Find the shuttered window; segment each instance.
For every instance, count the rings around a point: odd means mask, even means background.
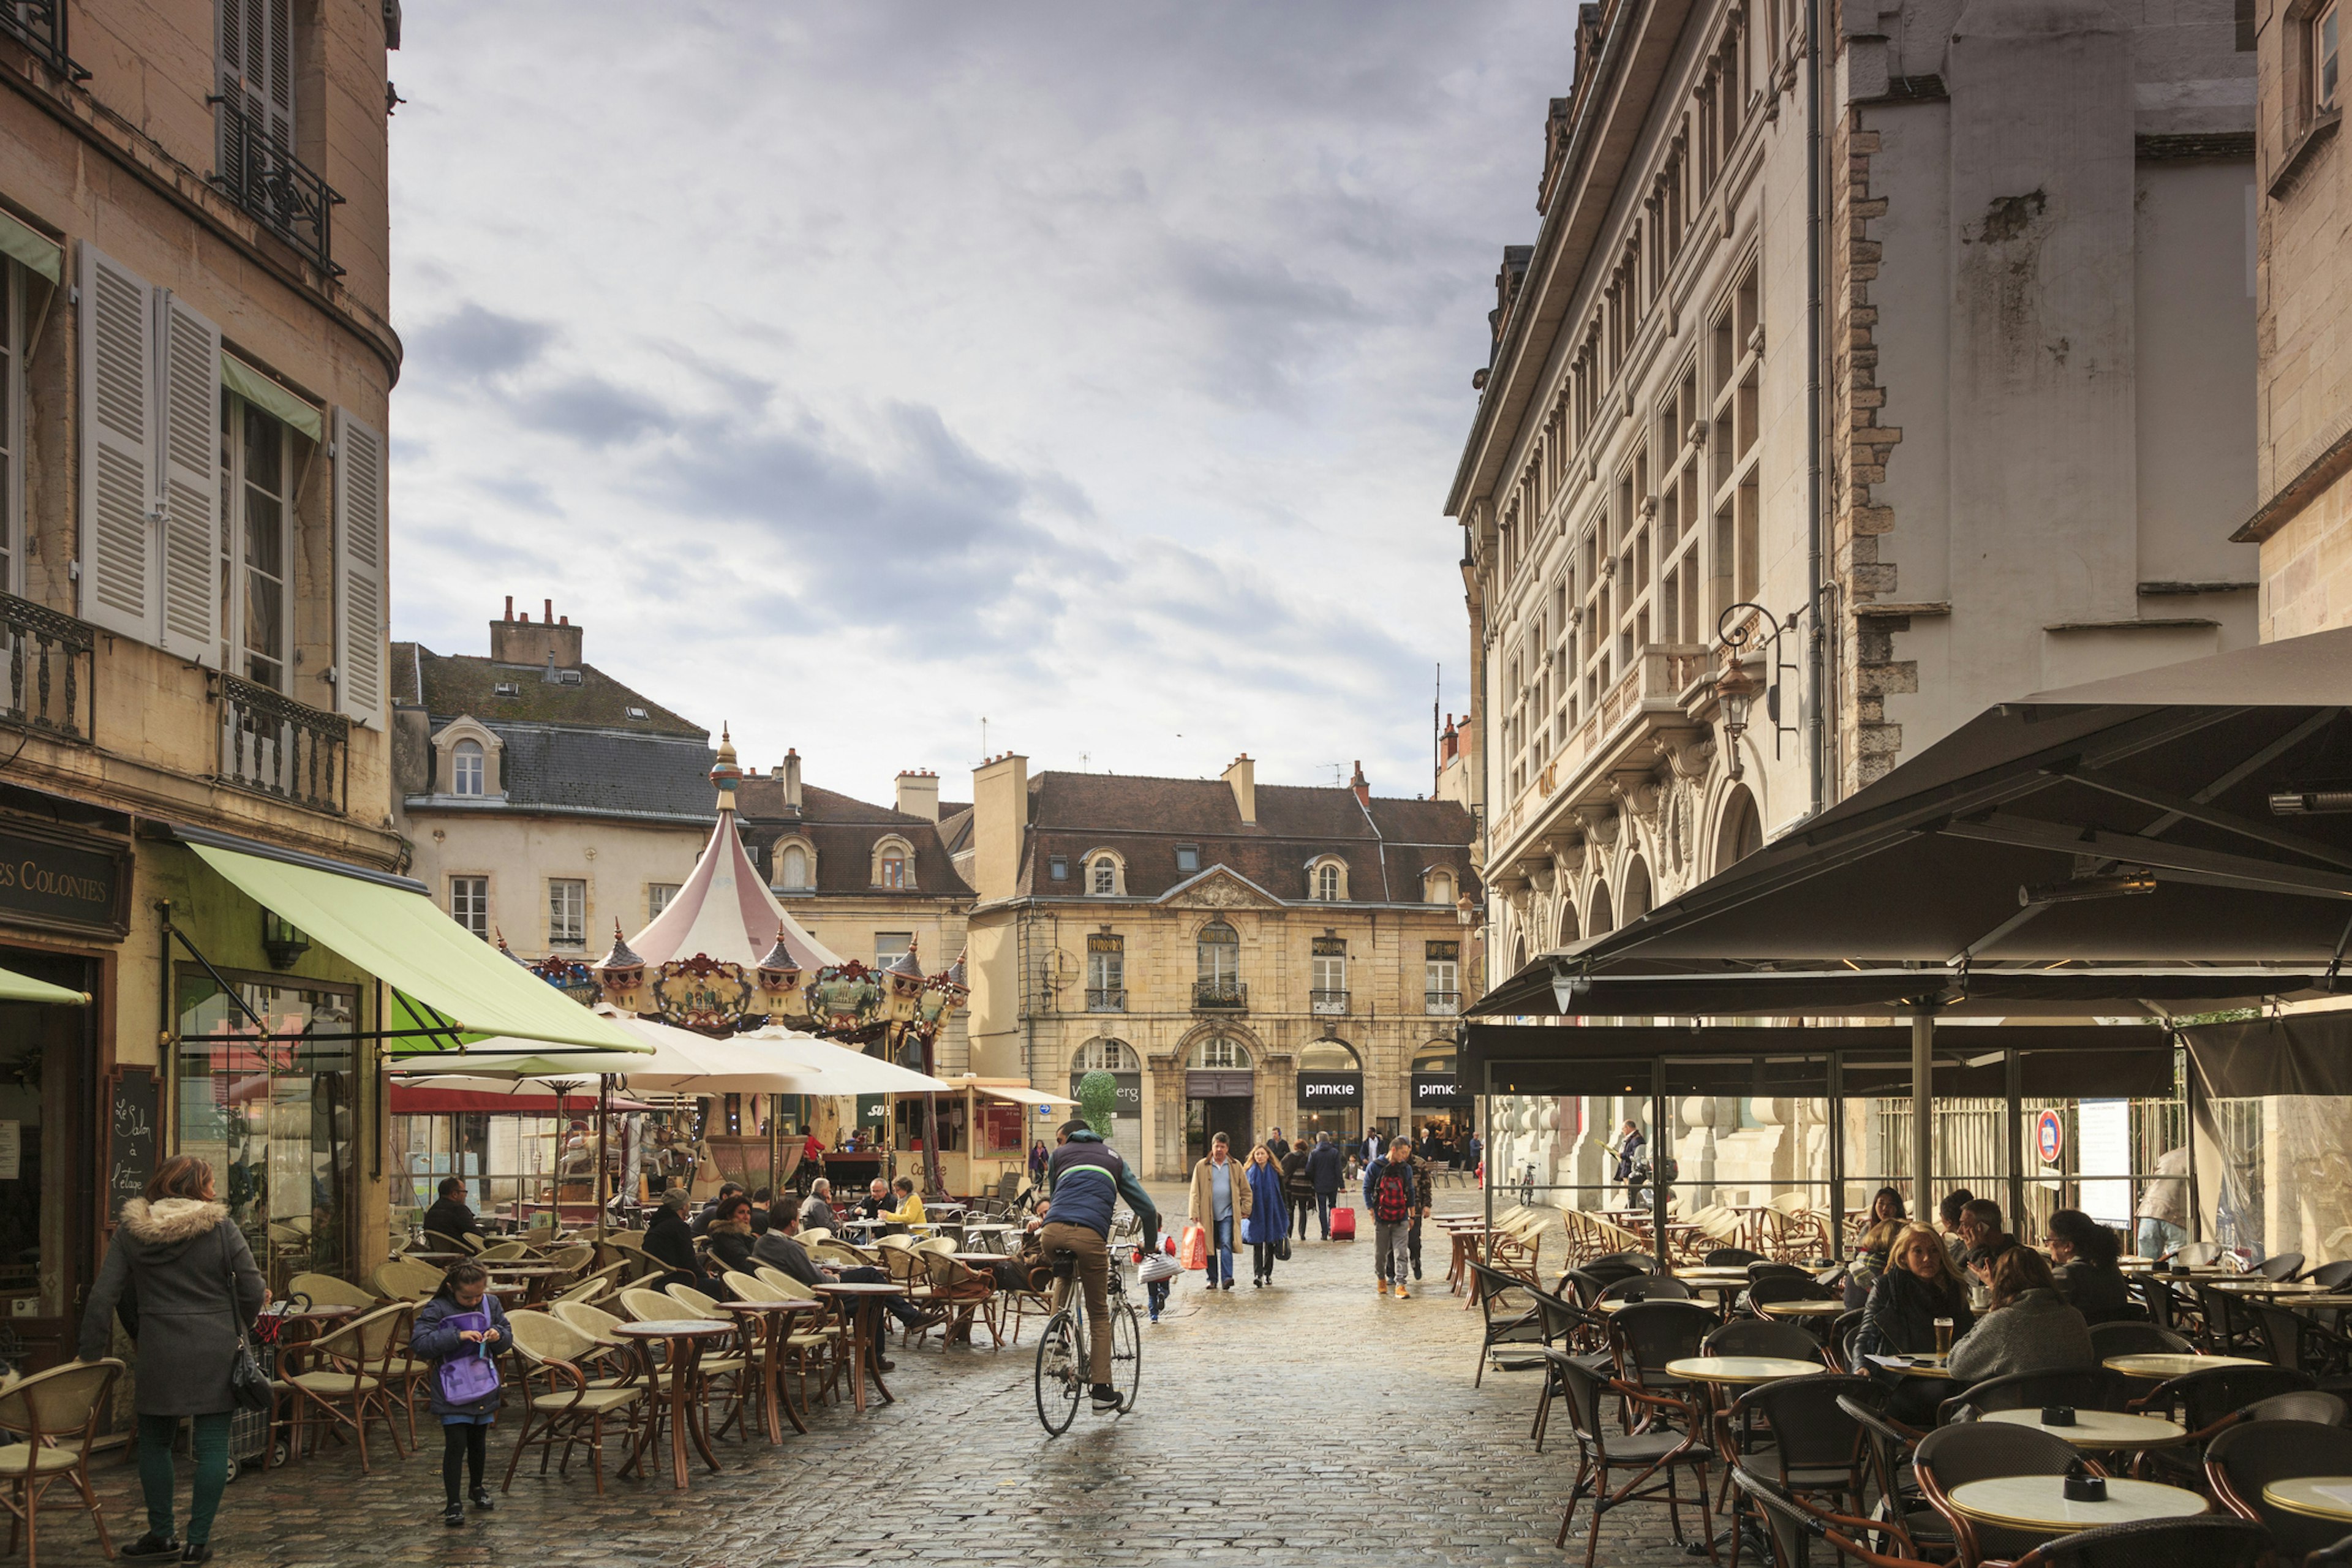
[[[386,559],[385,447],[382,433],[342,408],[335,409],[332,502],[335,605],[335,677],[337,710],[360,723],[379,728],[383,723],[386,612],[385,569]]]
[[[255,128],[279,147],[291,148],[294,124],[292,0],[217,0],[219,79],[224,97],[234,95],[236,105]]]

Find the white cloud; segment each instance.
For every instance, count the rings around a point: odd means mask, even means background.
[[[409,0],[394,133],[395,298],[411,359],[394,402],[396,635],[474,653],[506,593],[569,612],[599,667],[715,728],[722,718],[760,766],[797,746],[815,780],[878,799],[899,767],[936,767],[952,797],[982,743],[1026,751],[1034,766],[1207,774],[1247,749],[1271,781],[1328,782],[1320,764],[1360,756],[1381,794],[1426,789],[1432,665],[1444,661],[1450,708],[1467,691],[1457,534],[1439,510],[1468,421],[1500,245],[1529,238],[1544,99],[1565,89],[1572,9],[1520,3],[843,6]]]

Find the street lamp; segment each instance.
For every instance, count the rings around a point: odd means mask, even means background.
[[[1723,708],[1728,773],[1735,779],[1742,773],[1738,742],[1746,729],[1757,693],[1765,694],[1767,715],[1773,727],[1775,759],[1780,755],[1780,735],[1796,731],[1797,726],[1780,723],[1780,674],[1796,671],[1796,663],[1781,657],[1781,638],[1795,630],[1800,612],[1791,612],[1783,621],[1756,603],[1743,602],[1728,605],[1718,617],[1717,635],[1727,662],[1713,689]],[[1745,669],[1745,656],[1752,644],[1769,645],[1772,673],[1769,685]]]

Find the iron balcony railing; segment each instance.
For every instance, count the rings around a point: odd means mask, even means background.
[[[73,61],[68,50],[67,6],[62,0],[0,0],[0,29],[25,46],[58,75],[71,82],[87,79],[91,73]]]
[[[340,276],[343,270],[331,258],[331,209],[344,201],[324,180],[268,135],[265,127],[246,112],[232,91],[214,99],[220,116],[219,167],[211,182],[274,234],[299,251],[326,277]]]
[[[1425,992],[1425,1016],[1456,1016],[1459,1013],[1461,997],[1458,991],[1433,991]]]
[[[1344,989],[1329,989],[1317,988],[1310,992],[1311,1012],[1316,1015],[1328,1016],[1344,1016],[1348,1011],[1348,991]]]
[[[310,809],[339,815],[344,810],[348,779],[350,722],[345,718],[310,708],[275,690],[232,675],[221,677],[222,720],[219,776],[222,782]]]
[[[95,628],[80,620],[14,595],[0,594],[0,662],[5,662],[5,707],[0,707],[0,723],[77,743],[89,744],[93,739]]]
[[[1238,981],[1224,979],[1203,979],[1196,981],[1193,990],[1194,1010],[1224,1011],[1242,1011],[1247,1008],[1246,984]]]
[[[1122,987],[1088,987],[1087,993],[1087,1007],[1089,1012],[1119,1013],[1126,1011],[1126,994]]]

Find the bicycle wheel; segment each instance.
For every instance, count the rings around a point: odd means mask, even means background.
[[[1039,1416],[1049,1435],[1058,1436],[1068,1428],[1087,1391],[1086,1378],[1080,1364],[1082,1352],[1071,1310],[1058,1310],[1045,1324],[1038,1342],[1035,1364],[1035,1396]]]
[[[1111,1374],[1113,1386],[1122,1392],[1122,1412],[1132,1410],[1139,1385],[1140,1351],[1139,1321],[1132,1305],[1122,1300],[1114,1304],[1110,1316],[1112,1356]]]

